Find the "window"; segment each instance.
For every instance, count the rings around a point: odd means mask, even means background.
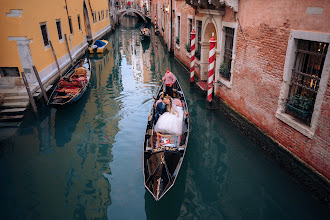
[[[326,67],[329,60],[329,55],[326,50],[329,50],[330,38],[330,34],[317,32],[291,30],[288,41],[284,67],[283,70],[283,78],[278,102],[278,106],[275,117],[307,137],[311,139],[314,136],[319,124],[319,120],[322,112],[323,102],[327,97],[326,95],[330,73]],[[293,106],[293,108],[287,105]]]
[[[18,67],[0,67],[0,76],[3,77],[18,77],[20,76]]]
[[[63,40],[62,30],[61,25],[61,21],[60,20],[56,20],[56,24],[58,35],[58,37],[59,41]]]
[[[201,42],[202,26],[202,21],[197,21],[197,46],[196,50],[197,49],[195,54],[196,58],[200,59],[201,47]]]
[[[97,15],[95,11],[92,13],[93,17],[93,23],[97,23]]]
[[[188,37],[189,41],[188,44],[190,48],[191,46],[191,39],[192,25],[192,19],[188,18]]]
[[[77,16],[78,23],[78,27],[81,32],[81,24],[80,19],[80,15]]]
[[[311,118],[321,78],[323,67],[329,44],[328,43],[320,42],[298,39],[297,42],[297,49],[296,49],[294,65],[292,71],[291,79],[289,87],[289,92],[287,104],[285,112],[297,118],[309,126]]]
[[[68,19],[69,19],[69,25],[71,36],[73,34],[73,30],[71,17],[70,15]]]
[[[98,13],[99,21],[101,21],[101,19],[100,10]]]
[[[42,23],[41,22],[40,27],[41,31],[44,45],[45,47],[49,46],[49,40],[47,27],[46,22]]]
[[[230,80],[231,74],[231,68],[233,49],[234,30],[234,28],[226,27],[224,27],[225,31],[225,38],[224,55],[224,59],[222,64],[221,65],[220,74],[225,78],[229,80]],[[227,71],[224,71],[225,70]]]
[[[107,9],[106,12],[106,18],[108,18],[109,13]]]
[[[179,46],[180,42],[180,16],[177,16],[177,26],[178,24],[177,29],[177,37],[176,42]]]

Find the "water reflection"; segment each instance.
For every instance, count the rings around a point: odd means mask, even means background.
[[[326,217],[328,212],[322,205],[290,179],[289,175],[278,167],[260,150],[237,130],[229,121],[216,111],[205,109],[205,95],[190,87],[188,73],[167,54],[158,37],[151,37],[150,41],[142,41],[138,33],[137,20],[125,20],[121,22],[128,25],[119,27],[112,35],[104,36],[109,42],[109,52],[91,58],[92,77],[90,86],[82,98],[75,104],[62,109],[55,109],[39,105],[39,118],[35,119],[32,112],[27,115],[17,135],[5,142],[1,142],[0,155],[0,210],[3,219],[196,219],[282,219]],[[159,82],[167,65],[177,77],[185,94],[188,103],[190,118],[190,134],[188,148],[180,173],[173,188],[157,203],[143,185],[142,160],[143,140],[147,119]]]

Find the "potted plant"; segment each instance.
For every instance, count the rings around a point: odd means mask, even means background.
[[[191,50],[191,46],[188,44],[185,45],[187,52],[189,52],[190,54]]]
[[[304,118],[305,118],[311,115],[314,102],[314,100],[303,95],[297,94],[292,96],[288,99],[287,106],[289,111],[290,111],[299,117]]]
[[[230,78],[230,71],[226,63],[222,63],[220,66],[219,73],[224,77],[228,79]]]
[[[180,40],[179,37],[176,37],[176,44],[180,45],[178,44],[180,44]]]

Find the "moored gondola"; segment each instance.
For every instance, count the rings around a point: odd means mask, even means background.
[[[160,200],[174,184],[178,175],[186,152],[189,134],[189,117],[187,103],[184,94],[178,81],[176,81],[173,86],[173,101],[183,110],[182,127],[182,135],[174,134],[161,133],[155,130],[154,116],[155,112],[155,106],[157,102],[162,96],[164,91],[162,86],[160,86],[153,106],[148,117],[148,121],[145,136],[143,150],[144,148],[143,158],[144,184],[146,188],[153,196],[156,201]]]
[[[89,62],[87,58],[80,60],[76,66],[68,71],[66,75],[61,78],[52,93],[47,104],[49,105],[62,106],[77,101],[85,92],[88,86],[90,79],[91,74]]]

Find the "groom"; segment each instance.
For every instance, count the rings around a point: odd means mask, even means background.
[[[166,112],[166,105],[170,103],[170,98],[167,94],[167,96],[163,97],[161,102],[159,102],[156,106],[156,110],[154,116],[154,122],[156,125],[156,121],[157,122],[159,117],[165,112]]]

